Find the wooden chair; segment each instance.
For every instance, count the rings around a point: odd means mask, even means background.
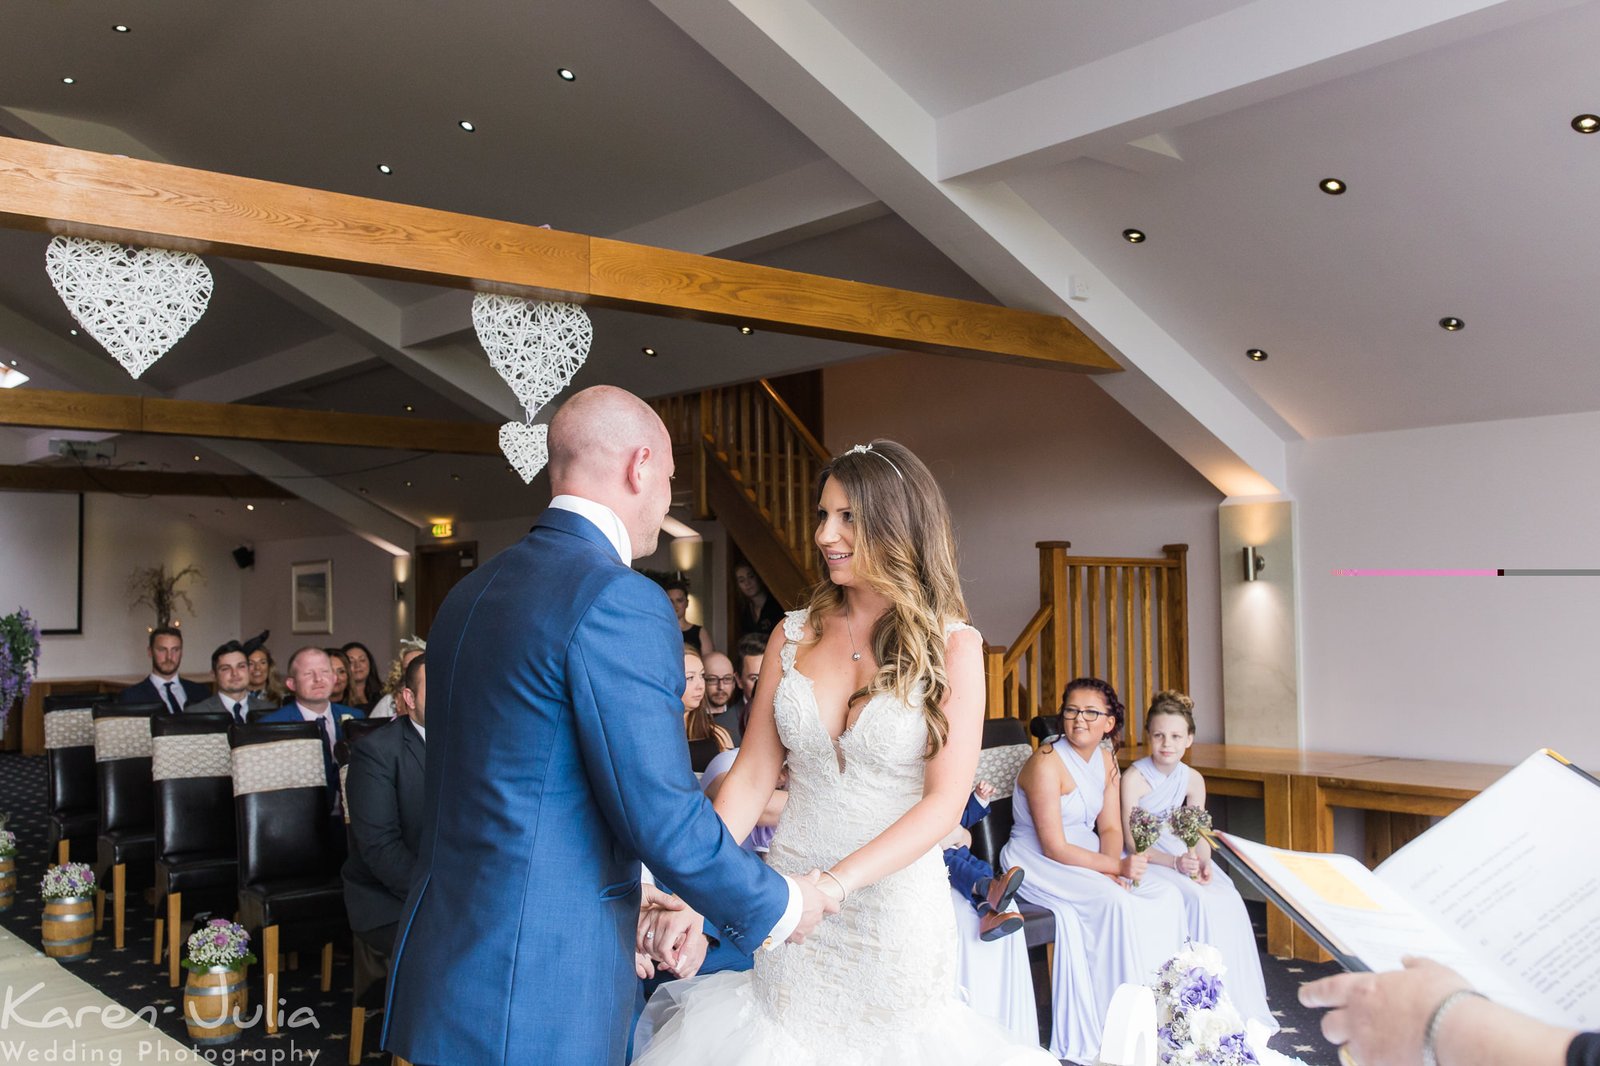
[[[158,703],[141,704],[97,704],[93,709],[95,761],[99,792],[99,829],[95,870],[97,889],[97,929],[104,927],[105,875],[110,874],[114,924],[114,947],[119,950],[124,947],[128,877],[132,876],[135,883],[147,886],[153,881],[155,849],[154,803],[152,777],[151,716],[167,714],[167,709]]]
[[[97,836],[99,824],[98,789],[95,766],[92,707],[104,698],[92,695],[44,696],[43,720],[48,792],[47,846],[58,864],[70,862],[73,843],[93,844]]]
[[[235,725],[229,730],[238,852],[240,918],[247,929],[257,933],[263,969],[267,1033],[277,1032],[276,1009],[282,949],[305,945],[322,945],[321,989],[331,991],[333,945],[348,927],[338,863],[338,850],[330,839],[332,831],[321,737],[315,723],[301,722]]]
[[[190,915],[201,910],[233,911],[237,893],[237,853],[228,731],[233,720],[228,713],[186,713],[152,718],[152,773],[155,801],[155,927],[154,962],[159,964],[166,947],[170,987],[178,987],[181,950],[180,931],[186,907]]]

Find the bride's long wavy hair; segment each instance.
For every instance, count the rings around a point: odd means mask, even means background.
[[[920,691],[930,757],[941,749],[948,737],[948,722],[942,708],[949,686],[945,657],[946,623],[968,619],[958,574],[956,545],[946,501],[927,467],[903,445],[882,439],[835,457],[818,475],[815,497],[819,502],[824,483],[834,478],[850,500],[854,533],[852,570],[856,578],[886,598],[890,605],[872,629],[871,647],[879,669],[867,686],[851,694],[849,704],[889,691],[909,704]],[[826,618],[845,609],[844,590],[825,576],[812,592],[808,606],[808,623],[819,638]]]

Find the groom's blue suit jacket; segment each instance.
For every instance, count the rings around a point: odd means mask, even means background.
[[[428,742],[421,854],[396,943],[382,1046],[419,1065],[620,1064],[625,1058],[636,990],[633,959],[641,860],[713,921],[727,942],[752,953],[783,915],[789,899],[784,881],[734,842],[701,794],[689,764],[682,715],[682,642],[673,611],[660,586],[623,564],[596,526],[573,512],[550,509],[518,544],[491,559],[450,591],[432,627],[428,647]]]

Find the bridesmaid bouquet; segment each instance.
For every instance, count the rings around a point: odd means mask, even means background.
[[[1190,942],[1159,971],[1154,989],[1157,1006],[1157,1038],[1161,1066],[1249,1066],[1260,1062],[1255,1053],[1244,1022],[1225,993],[1221,979],[1225,969],[1220,953],[1209,945]]]
[[[1140,807],[1134,807],[1129,816],[1130,842],[1134,853],[1141,854],[1153,846],[1159,840],[1165,823],[1161,817]],[[1134,880],[1134,887],[1139,887],[1139,880]]]
[[[1192,855],[1204,832],[1209,831],[1212,827],[1212,820],[1208,811],[1202,807],[1183,805],[1173,810],[1168,817],[1168,822],[1172,831],[1185,845]]]

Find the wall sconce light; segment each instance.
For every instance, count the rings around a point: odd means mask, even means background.
[[[1243,551],[1244,581],[1249,582],[1256,581],[1266,565],[1266,560],[1254,546],[1245,546]]]
[[[405,600],[405,583],[396,581],[394,588],[394,598],[396,603],[403,603]]]

